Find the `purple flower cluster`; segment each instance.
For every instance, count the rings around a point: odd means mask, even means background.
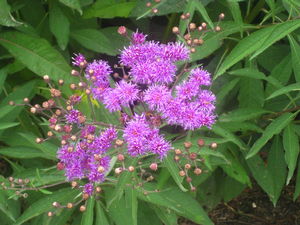
[[[98,182],[102,182],[105,178],[105,174],[108,170],[110,162],[110,157],[106,154],[107,150],[111,147],[113,140],[117,138],[117,131],[113,128],[108,128],[98,135],[95,135],[96,128],[92,126],[86,126],[81,132],[81,139],[73,143],[69,143],[60,148],[58,152],[58,159],[64,164],[65,170],[65,174],[68,180],[73,180],[77,179],[88,178],[90,184],[86,184],[84,187],[84,191],[89,194],[92,194],[93,188],[92,183]]]
[[[128,150],[128,154],[134,157],[136,156],[143,155],[147,153],[151,153],[159,155],[160,159],[164,157],[171,148],[171,145],[166,141],[164,139],[159,133],[159,129],[151,127],[149,123],[146,119],[145,115],[135,115],[133,119],[128,123],[124,131],[124,138],[127,143]]]
[[[188,79],[180,84],[175,81],[177,70],[176,62],[189,59],[189,50],[181,42],[174,43],[162,44],[158,42],[150,41],[146,41],[146,35],[136,32],[131,36],[131,45],[123,49],[120,56],[120,64],[123,68],[123,72],[128,70],[128,74],[123,74],[123,80],[116,82],[115,88],[111,86],[109,81],[112,70],[105,61],[98,60],[88,64],[85,71],[87,79],[90,81],[92,93],[94,98],[102,102],[110,112],[121,111],[122,115],[123,123],[125,127],[123,136],[127,144],[129,156],[137,156],[152,153],[156,154],[162,159],[171,148],[170,144],[159,134],[159,127],[162,122],[172,125],[178,125],[187,130],[191,130],[199,128],[203,126],[211,127],[215,120],[214,110],[215,97],[212,92],[202,87],[205,86],[211,86],[211,81],[210,74],[202,68],[195,68],[190,71]],[[76,112],[70,112],[70,116],[66,117],[67,121],[74,123],[73,115]],[[152,113],[154,116],[150,118],[146,116],[148,112]],[[93,143],[101,144],[95,140]],[[80,54],[79,60],[83,60]],[[125,109],[130,107],[130,111]],[[88,146],[91,148],[92,144]]]

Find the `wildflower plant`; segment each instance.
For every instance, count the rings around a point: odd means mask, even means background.
[[[182,133],[184,137],[188,132],[204,127],[210,128],[216,121],[215,108],[216,97],[209,89],[212,82],[210,73],[201,66],[197,65],[189,65],[190,54],[194,51],[193,45],[199,45],[201,41],[193,39],[190,32],[182,38],[185,42],[170,42],[166,44],[148,40],[146,35],[138,31],[129,34],[124,26],[118,28],[118,34],[130,40],[130,45],[120,50],[119,63],[112,66],[107,61],[100,59],[88,59],[81,53],[74,54],[71,61],[74,68],[69,75],[77,78],[79,82],[70,84],[71,94],[65,95],[65,85],[63,80],[58,80],[58,88],[47,74],[43,78],[49,88],[50,98],[41,104],[31,105],[28,99],[24,99],[24,104],[28,106],[31,113],[41,115],[47,122],[49,129],[46,137],[36,137],[36,143],[41,144],[51,139],[59,140],[60,146],[57,151],[57,170],[63,171],[67,182],[71,183],[72,188],[79,189],[81,198],[74,203],[70,202],[65,205],[55,201],[52,205],[54,209],[48,212],[49,217],[58,212],[55,208],[71,208],[81,203],[80,211],[85,211],[88,199],[99,196],[103,185],[112,184],[124,190],[126,183],[130,188],[139,190],[145,195],[152,192],[160,192],[157,188],[150,188],[144,184],[153,181],[166,158],[171,159],[175,177],[185,177],[190,189],[194,192],[196,188],[192,183],[191,174],[198,175],[202,174],[203,160],[196,152],[190,152],[191,142],[185,142],[181,149],[172,147],[173,139],[166,136],[166,130],[174,129]],[[30,180],[20,181],[11,177],[9,180],[12,188],[18,190],[19,197],[27,190],[36,190],[30,184]],[[97,109],[100,106],[110,114],[117,115],[120,120],[116,123],[103,122],[97,115]],[[199,149],[205,146],[204,140],[199,139],[198,144]],[[216,149],[216,142],[209,146]],[[9,189],[4,182],[3,188]],[[173,31],[178,34],[176,26]],[[194,44],[189,44],[192,39]],[[45,186],[40,189],[49,187]]]

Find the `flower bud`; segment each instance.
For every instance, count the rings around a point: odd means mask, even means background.
[[[155,0],[156,3],[158,3],[162,0]]]
[[[191,53],[195,53],[196,52],[196,48],[191,48],[190,51]]]
[[[177,155],[175,155],[174,158],[175,161],[179,161],[180,159],[181,158]]]
[[[97,186],[99,187],[95,187],[97,188],[95,189],[97,193],[100,193],[102,191],[101,187]]]
[[[48,217],[52,217],[53,216],[53,212],[49,212],[47,213]]]
[[[196,175],[200,175],[202,172],[203,171],[199,168],[195,168],[194,173]]]
[[[147,2],[146,5],[147,7],[151,7],[152,3],[151,5],[151,2]]]
[[[136,169],[132,166],[129,166],[128,169],[129,172],[132,172]]]
[[[52,205],[54,207],[59,207],[61,205],[57,202],[53,202]]]
[[[188,149],[192,147],[192,143],[190,142],[184,142],[184,146],[187,150]]]
[[[185,18],[187,17],[183,14],[179,17],[183,20],[187,19]]]
[[[207,27],[207,25],[204,21],[201,25],[203,29],[206,29]]]
[[[99,166],[97,169],[98,172],[101,173],[105,172],[105,168],[103,166]]]
[[[120,26],[118,29],[118,33],[123,36],[127,34],[127,30],[125,26]]]
[[[189,164],[185,164],[185,169],[189,170],[191,167],[191,165]]]
[[[185,14],[185,16],[188,20],[190,17],[190,13],[189,12]]]
[[[179,170],[179,176],[183,177],[184,176],[186,175],[185,171],[181,170],[180,172]]]
[[[25,98],[23,99],[24,103],[29,103],[29,99],[27,98]]]
[[[197,159],[197,154],[195,153],[190,153],[189,156],[190,159],[193,160]]]
[[[74,70],[72,70],[71,73],[71,75],[75,76],[79,76],[80,75],[78,71]]]
[[[175,154],[178,155],[182,154],[182,151],[179,149],[175,149]]]
[[[72,207],[73,209],[73,204],[71,203],[67,203],[67,208],[71,209]]]
[[[34,107],[31,107],[30,110],[31,113],[35,114],[37,111],[38,110]]]
[[[219,19],[222,20],[225,18],[225,14],[223,13],[222,13],[219,15]]]
[[[172,28],[172,32],[175,34],[179,34],[179,32],[180,32],[178,27],[175,26]]]
[[[118,154],[117,158],[119,162],[120,161],[124,161],[125,158],[123,154]]]
[[[150,11],[153,11],[151,12],[155,14],[158,13],[158,9],[157,8],[154,8]]]
[[[89,95],[91,94],[91,90],[90,89],[86,89],[85,92],[88,96]]]
[[[115,174],[119,175],[122,171],[122,168],[119,167],[115,169]]]
[[[83,205],[81,206],[80,207],[80,212],[82,212],[86,211],[86,207]]]
[[[43,142],[43,139],[41,138],[36,138],[36,140],[35,140],[37,144],[39,144]]]
[[[9,103],[8,104],[12,106],[16,105],[15,104],[15,102],[13,101],[9,101]]]
[[[60,79],[59,79],[58,83],[60,84],[58,85],[63,85],[64,84],[64,80]]]
[[[57,170],[63,170],[65,167],[64,163],[60,162],[58,162],[57,165]]]
[[[48,75],[44,75],[43,77],[44,81],[48,83],[49,81],[50,83],[50,77]]]
[[[73,188],[77,187],[78,183],[76,181],[72,181],[71,184],[72,188]]]
[[[77,85],[73,83],[71,84],[70,85],[70,89],[75,90],[77,86],[75,86]]]
[[[221,27],[220,26],[216,26],[215,29],[216,33],[217,32],[221,31]]]
[[[86,193],[85,193],[82,195],[84,200],[87,200],[89,197],[90,196]]]
[[[216,149],[218,147],[217,143],[213,142],[212,144],[211,142],[210,148],[212,149]]]
[[[202,139],[198,139],[197,143],[199,147],[203,147],[205,144],[204,140]]]
[[[187,177],[186,179],[187,183],[191,183],[192,182],[192,178],[191,177]]]
[[[150,165],[150,169],[153,171],[155,171],[159,168],[158,167],[157,163],[153,163]]]
[[[189,25],[189,29],[192,31],[196,29],[197,28],[195,23],[190,23]]]

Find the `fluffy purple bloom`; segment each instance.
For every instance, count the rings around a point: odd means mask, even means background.
[[[96,129],[96,127],[91,125],[89,125],[85,127],[81,130],[81,138],[88,138],[86,137],[90,134],[93,135],[95,133]]]
[[[92,195],[94,190],[94,187],[92,183],[88,183],[84,185],[83,192],[89,195]]]
[[[184,100],[190,100],[198,94],[199,90],[199,85],[197,83],[189,81],[186,81],[181,84],[177,86],[176,87],[177,92],[176,93],[178,98]]]
[[[91,63],[89,63],[86,69],[86,74],[89,79],[93,76],[95,77],[97,81],[101,81],[102,80],[107,81],[107,79],[109,75],[112,71],[110,67],[106,61],[100,60],[95,60]]]
[[[198,103],[200,108],[201,107],[204,111],[205,110],[211,111],[215,109],[214,102],[215,104],[216,98],[215,96],[211,91],[207,90],[201,90],[199,94],[198,95],[197,102],[195,103]]]
[[[65,115],[65,120],[66,118],[67,123],[78,123],[79,121],[79,116],[83,115],[81,113],[81,112],[75,109],[73,109],[69,111],[68,114]]]
[[[148,153],[153,153],[159,155],[160,160],[161,159],[166,156],[167,152],[171,149],[171,147],[168,142],[165,141],[159,134],[159,130],[155,128],[151,128],[144,115],[138,116],[140,115],[135,115],[135,117],[128,123],[126,128],[125,128],[123,136],[128,146],[128,154],[134,157]]]
[[[190,80],[191,82],[195,82],[195,84],[208,86],[211,85],[211,81],[210,74],[209,72],[201,68],[194,68],[196,69],[192,69],[190,73]]]
[[[143,44],[146,40],[147,35],[142,34],[144,33],[140,33],[137,31],[133,33],[132,36],[132,40],[133,44]]]
[[[166,45],[162,45],[162,50],[161,52],[162,58],[173,61],[173,62],[178,61],[188,60],[189,58],[190,51],[188,49],[183,43],[177,42],[175,43],[169,43]]]
[[[75,66],[81,67],[85,65],[87,63],[85,57],[80,53],[76,54],[75,53],[73,58],[72,56],[72,64]]]
[[[151,86],[150,86],[146,92],[145,92],[143,100],[146,102],[151,110],[160,109],[162,109],[172,98],[171,92],[166,86],[160,85],[153,85]]]
[[[88,173],[88,178],[90,182],[103,182],[105,178],[105,172],[107,172],[109,168],[110,162],[110,158],[109,156],[105,156],[103,157],[98,158],[100,159],[90,158],[90,159],[88,163],[90,171],[89,175]]]
[[[104,103],[106,108],[111,112],[112,112],[116,111],[121,110],[121,101],[120,97],[117,92],[116,89],[111,89],[108,91],[106,91],[106,93],[104,97],[103,98],[103,103]]]
[[[174,79],[176,70],[176,66],[172,63],[169,61],[158,59],[152,62],[146,61],[132,66],[130,73],[132,76],[134,81],[138,83],[144,84],[161,83],[167,83],[165,84],[171,83]]]

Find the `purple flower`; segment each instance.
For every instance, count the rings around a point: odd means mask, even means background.
[[[122,80],[122,81],[117,84],[116,87],[116,92],[118,95],[120,99],[121,104],[125,106],[129,106],[129,104],[131,104],[136,100],[138,99],[138,95],[139,91],[137,86],[136,85],[131,83],[127,83],[127,82]]]
[[[168,151],[172,148],[170,144],[170,143],[167,142],[162,136],[158,135],[154,135],[154,136],[151,140],[149,144],[149,150],[153,153],[158,155],[160,159],[162,159],[167,155]]]
[[[103,98],[103,103],[104,103],[106,108],[111,112],[112,112],[116,111],[121,110],[121,99],[116,89],[110,89],[105,92],[105,96]]]
[[[211,83],[210,73],[202,68],[196,68],[192,70],[191,69],[190,76],[190,80],[191,82],[195,82],[195,84],[208,86],[212,84]]]
[[[109,74],[113,71],[111,69],[110,67],[106,61],[100,60],[94,60],[92,63],[88,64],[87,68],[86,69],[86,74],[88,79],[91,79],[92,76],[94,76],[97,82],[98,81],[102,81],[106,82],[108,79]]]
[[[169,103],[172,98],[171,92],[170,91],[166,86],[160,85],[154,85],[150,86],[146,92],[145,92],[143,100],[146,102],[151,110],[160,109],[164,108],[165,105]]]
[[[81,113],[81,112],[75,109],[73,109],[69,111],[68,114],[65,115],[65,120],[66,118],[67,123],[78,123],[79,121],[79,116],[83,115]]]
[[[140,33],[137,31],[133,33],[132,36],[132,40],[133,44],[143,44],[146,40],[147,35],[142,34],[144,33]]]
[[[72,61],[73,59],[72,64],[75,66],[82,67],[87,64],[85,57],[80,53],[76,54],[75,53],[73,58],[72,56]]]
[[[199,90],[199,85],[197,83],[190,81],[186,81],[181,84],[177,86],[176,87],[177,93],[176,91],[178,99],[186,100],[190,100],[198,94]]]
[[[169,43],[166,45],[162,45],[162,49],[161,54],[162,54],[162,58],[173,61],[173,62],[177,61],[188,60],[190,51],[188,49],[183,43],[177,42],[175,43]]]
[[[89,195],[92,195],[94,190],[94,187],[92,183],[88,183],[84,185],[83,192]]]

